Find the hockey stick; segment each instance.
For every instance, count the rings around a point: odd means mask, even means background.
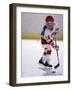
[[[59,57],[58,50],[56,48],[57,58],[58,64],[54,67],[55,69],[59,67],[60,66]],[[56,38],[57,37],[54,37],[55,41],[56,46],[57,45]]]

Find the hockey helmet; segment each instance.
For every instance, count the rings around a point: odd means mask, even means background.
[[[49,21],[54,22],[54,18],[51,16],[47,16],[45,20],[47,23]]]

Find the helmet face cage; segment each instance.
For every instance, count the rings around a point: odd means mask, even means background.
[[[52,21],[50,22],[54,22],[54,18],[51,16],[47,16],[45,20],[47,22]]]

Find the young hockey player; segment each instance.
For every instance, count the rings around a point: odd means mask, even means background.
[[[59,46],[54,43],[54,39],[59,30],[58,26],[57,28],[55,23],[54,20],[55,19],[51,16],[47,16],[45,20],[46,24],[46,26],[45,24],[41,33],[41,42],[43,49],[44,47],[44,51],[43,55],[39,61],[39,63],[44,65],[45,66],[52,67],[52,65],[50,63],[50,58],[52,50],[51,48],[55,48],[57,51],[59,48]]]

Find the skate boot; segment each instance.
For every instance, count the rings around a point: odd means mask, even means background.
[[[43,58],[41,57],[40,61],[39,59],[39,64],[43,64],[44,66]]]
[[[45,62],[44,66],[51,67],[53,66],[51,65],[46,62]]]

